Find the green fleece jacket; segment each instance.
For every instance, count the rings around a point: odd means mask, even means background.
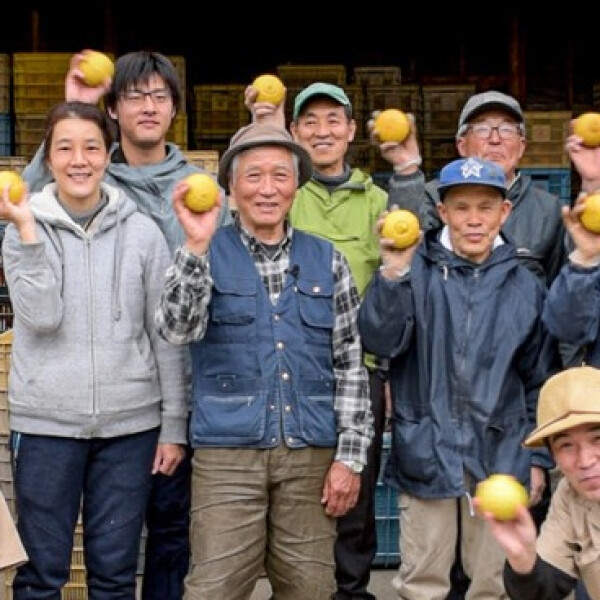
[[[380,215],[387,207],[387,192],[375,185],[369,174],[356,168],[351,171],[350,179],[330,193],[326,187],[312,179],[297,191],[289,216],[291,224],[295,227],[331,241],[338,250],[343,253],[348,261],[361,298],[370,280],[380,263],[379,239],[376,233],[376,224]]]

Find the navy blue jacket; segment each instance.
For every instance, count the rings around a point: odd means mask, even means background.
[[[248,252],[234,228],[226,227],[217,231],[211,243],[209,257],[213,287],[206,333],[202,340],[190,344],[193,367],[193,403],[190,430],[192,446],[268,448],[284,443],[291,448],[311,446],[334,447],[338,444],[334,403],[335,382],[331,347],[335,315],[334,299],[333,244],[294,229],[290,258],[290,271],[276,306],[271,303],[266,288]]]
[[[554,464],[545,449],[533,451],[522,447],[522,441],[535,426],[538,392],[545,379],[558,368],[556,343],[546,332],[540,319],[545,289],[529,270],[519,264],[514,246],[508,242],[499,246],[483,264],[474,264],[445,249],[439,242],[437,230],[428,232],[413,259],[410,273],[395,283],[376,275],[368,288],[359,313],[359,327],[366,350],[390,359],[390,377],[394,406],[392,421],[392,447],[386,470],[386,482],[401,490],[421,498],[450,498],[474,491],[464,488],[464,469],[478,482],[493,473],[512,473],[528,488],[532,463],[546,469]]]
[[[600,367],[600,267],[586,268],[568,263],[562,269],[550,288],[543,310],[543,319],[548,329],[559,341],[583,347],[583,359],[586,364],[596,367]]]

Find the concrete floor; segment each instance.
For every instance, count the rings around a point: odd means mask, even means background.
[[[374,569],[371,573],[371,582],[369,590],[378,600],[396,600],[393,590],[391,586],[391,581],[396,571],[393,567],[389,569]],[[266,578],[262,577],[258,582],[250,600],[269,600],[271,596],[271,588]],[[5,583],[3,574],[0,571],[0,600],[9,600],[12,595],[7,589]],[[138,587],[138,598],[139,596],[139,585]]]
[[[372,569],[369,590],[378,600],[396,600],[397,598],[391,585],[391,581],[397,571],[394,567],[387,569]],[[271,588],[266,578],[262,577],[258,582],[254,592],[249,600],[270,600]]]

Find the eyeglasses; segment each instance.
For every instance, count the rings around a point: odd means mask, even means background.
[[[165,88],[161,88],[145,92],[145,91],[134,89],[121,93],[121,98],[128,104],[132,106],[140,106],[144,104],[147,97],[150,97],[155,104],[161,105],[167,103],[171,98],[171,93],[169,89]]]
[[[519,124],[503,123],[497,126],[493,126],[487,123],[479,123],[467,126],[467,130],[471,131],[476,138],[488,140],[494,131],[496,131],[501,140],[512,140],[522,135],[522,129]]]

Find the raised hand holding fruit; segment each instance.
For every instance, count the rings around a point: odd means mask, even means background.
[[[580,215],[580,220],[585,229],[593,233],[600,234],[600,193],[595,193],[587,196],[584,201],[584,208]]]
[[[0,172],[0,193],[3,194],[6,186],[9,186],[8,195],[9,193],[9,200],[14,204],[18,204],[26,193],[26,185],[20,174],[16,171],[12,170],[4,170]]]
[[[218,185],[211,176],[203,173],[195,173],[186,177],[184,181],[189,187],[188,191],[184,194],[183,202],[189,209],[195,212],[204,212],[212,209],[217,202],[220,192]]]
[[[283,100],[285,93],[285,87],[282,81],[277,76],[269,74],[263,74],[254,79],[252,85],[258,92],[256,102],[268,102],[277,105]]]
[[[588,112],[582,114],[573,121],[573,133],[582,139],[582,143],[586,146],[591,147],[595,147],[600,146],[600,113],[594,112]]]
[[[394,240],[394,248],[403,249],[413,245],[419,239],[420,231],[420,227],[419,220],[413,212],[403,209],[396,209],[391,211],[385,216],[381,231],[381,237]]]
[[[410,121],[405,113],[397,109],[390,108],[382,111],[375,117],[373,125],[374,131],[381,142],[402,142],[407,138],[410,131]]]
[[[481,511],[491,513],[497,520],[504,521],[509,521],[516,518],[519,506],[527,507],[529,500],[528,493],[524,487],[514,476],[507,474],[493,474],[486,479],[480,482],[477,486],[475,496],[478,500]]]
[[[83,74],[86,85],[92,87],[96,87],[103,84],[107,78],[112,78],[114,75],[114,64],[110,57],[101,52],[92,50],[85,50],[83,58],[79,64],[79,68]]]

